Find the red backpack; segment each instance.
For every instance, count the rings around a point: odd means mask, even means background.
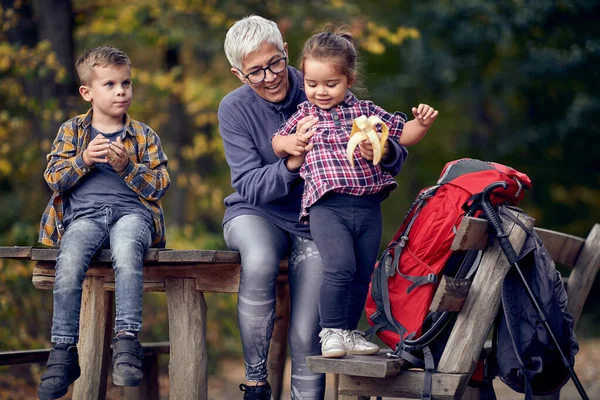
[[[476,214],[467,207],[490,184],[498,181],[507,183],[509,188],[494,190],[489,198],[494,206],[501,204],[515,205],[523,198],[525,189],[531,188],[531,181],[526,175],[504,165],[471,159],[461,159],[446,164],[436,185],[422,190],[416,198],[399,229],[383,253],[374,270],[365,308],[368,321],[372,327],[369,331],[376,332],[380,339],[394,351],[393,355],[405,358],[416,366],[424,366],[410,354],[427,346],[432,329],[423,329],[438,282],[442,274],[455,275],[457,269],[468,270],[477,255],[464,252],[454,252],[449,249],[464,215]]]

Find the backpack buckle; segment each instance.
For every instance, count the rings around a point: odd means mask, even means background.
[[[404,235],[405,236],[401,236],[400,239],[399,246],[403,248],[406,244],[408,242],[409,238],[408,236]]]
[[[427,276],[427,281],[430,283],[436,283],[437,281],[437,275],[432,273],[429,273]]]

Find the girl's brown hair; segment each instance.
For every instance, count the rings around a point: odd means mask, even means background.
[[[358,83],[359,73],[359,64],[357,60],[357,43],[350,32],[344,27],[340,27],[336,29],[330,26],[326,26],[323,31],[314,35],[307,40],[301,53],[299,69],[304,73],[304,64],[306,59],[310,59],[333,62],[341,69],[341,73],[347,76],[349,80],[353,85],[353,91]]]

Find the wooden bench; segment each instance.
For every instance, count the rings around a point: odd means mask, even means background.
[[[459,229],[452,246],[453,250],[485,249],[479,269],[474,279],[433,377],[432,396],[436,399],[462,399],[469,380],[499,308],[502,281],[510,267],[506,258],[497,243],[487,249],[487,221],[465,217]],[[373,396],[409,398],[420,398],[424,380],[424,372],[420,370],[407,370],[405,360],[389,358],[385,355],[387,350],[373,356],[348,356],[338,359],[329,359],[318,356],[308,358],[308,365],[311,370],[317,372],[339,374],[338,394],[342,400],[363,400]],[[577,323],[597,272],[600,267],[600,224],[596,224],[586,239],[535,227],[554,261],[572,269],[567,285],[568,309]],[[504,222],[503,226],[518,254],[526,237],[523,230],[511,222]],[[518,218],[528,227],[533,227],[535,221],[525,213],[517,213]]]
[[[123,387],[124,397],[129,400],[159,400],[159,381],[158,356],[164,354],[168,354],[170,347],[168,342],[160,342],[156,343],[143,343],[144,357],[143,371],[144,377],[141,385],[137,387]],[[51,349],[41,349],[37,350],[11,351],[0,352],[0,365],[13,365],[35,363],[46,363],[48,359]]]
[[[144,267],[144,291],[167,292],[170,350],[169,372],[170,386],[169,399],[207,399],[207,360],[206,339],[207,307],[203,293],[234,293],[238,291],[240,271],[239,252],[211,250],[176,250],[150,249],[146,252]],[[105,399],[108,369],[111,357],[110,346],[114,316],[114,272],[112,268],[110,250],[102,250],[91,263],[84,280],[80,321],[79,357],[82,373],[74,385],[73,399]],[[277,285],[277,302],[275,326],[269,354],[268,366],[274,398],[280,398],[287,347],[287,337],[289,317],[289,293],[287,283],[287,262],[283,259]],[[33,283],[36,288],[49,289],[53,288],[57,248],[0,247],[0,258],[27,260],[36,262],[33,273]]]

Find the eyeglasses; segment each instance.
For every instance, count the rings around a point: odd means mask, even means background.
[[[278,74],[285,70],[287,66],[287,57],[283,57],[270,63],[264,68],[259,69],[252,72],[242,76],[246,79],[253,84],[257,84],[263,81],[266,77],[266,69],[270,70],[274,74]],[[243,74],[242,70],[238,68],[239,71]]]

